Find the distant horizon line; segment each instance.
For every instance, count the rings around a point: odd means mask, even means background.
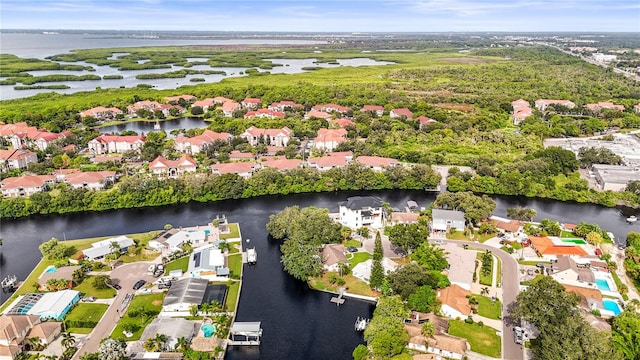
[[[85,32],[149,32],[172,33],[240,33],[256,34],[258,33],[265,34],[358,34],[436,34],[457,33],[461,34],[478,33],[522,34],[542,33],[547,34],[636,34],[636,31],[593,31],[583,31],[579,30],[573,31],[532,30],[520,31],[490,30],[481,30],[463,31],[459,30],[443,31],[430,31],[426,32],[416,31],[340,31],[333,32],[325,31],[274,31],[258,30],[254,31],[248,30],[168,30],[146,29],[142,30],[128,29],[117,30],[111,29],[76,29],[54,28],[16,28],[4,29],[0,28],[0,32],[19,31],[56,31]]]

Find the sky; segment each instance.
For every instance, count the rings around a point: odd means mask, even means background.
[[[357,0],[291,1],[147,0],[0,0],[0,29],[45,29],[130,30],[238,31],[343,32],[459,32],[482,31],[519,32],[542,31],[611,32],[640,32],[640,0],[388,0],[361,1]]]

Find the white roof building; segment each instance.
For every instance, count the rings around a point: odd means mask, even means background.
[[[27,313],[29,315],[38,315],[42,319],[53,319],[58,321],[62,319],[75,303],[77,303],[80,297],[80,292],[73,290],[63,290],[54,292],[44,293],[40,299],[35,303]]]
[[[353,276],[359,279],[368,283],[370,278],[371,271],[373,260],[369,259],[356,265],[352,271]],[[387,275],[393,272],[397,269],[399,265],[394,262],[390,259],[386,257],[382,259],[382,264],[385,274]]]
[[[121,251],[125,251],[131,246],[136,245],[132,238],[122,235],[120,236],[96,242],[91,244],[92,247],[88,249],[82,250],[84,256],[90,260],[95,260],[103,258],[108,255],[116,251],[110,245],[115,242],[119,245]]]

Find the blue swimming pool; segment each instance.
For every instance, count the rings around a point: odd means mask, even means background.
[[[45,273],[54,273],[58,270],[57,269],[55,266],[51,265],[49,266],[45,269]]]
[[[201,328],[203,331],[204,337],[207,338],[211,337],[215,332],[215,327],[211,324],[205,324],[201,326]]]
[[[598,289],[606,291],[611,291],[610,287],[606,279],[596,279],[596,284],[598,288]]]
[[[616,301],[609,299],[603,299],[603,304],[605,309],[610,311],[614,313],[617,317],[622,311],[620,307]]]

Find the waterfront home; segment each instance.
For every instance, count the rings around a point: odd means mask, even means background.
[[[162,104],[156,101],[144,100],[143,101],[139,101],[127,107],[127,113],[130,115],[137,115],[137,111],[142,110],[153,112],[156,110],[159,110]]]
[[[254,162],[236,162],[234,163],[225,163],[215,164],[211,165],[211,170],[213,174],[223,175],[226,174],[235,174],[245,179],[249,179],[255,170],[259,169],[259,165]]]
[[[383,227],[385,214],[383,207],[382,201],[379,197],[369,196],[353,196],[355,197],[350,197],[345,201],[339,203],[339,223],[354,229],[362,227],[370,226],[374,228],[379,228]]]
[[[268,109],[275,111],[283,112],[289,110],[293,110],[304,109],[304,105],[296,103],[292,101],[281,101],[279,102],[273,102],[270,106],[269,104]]]
[[[412,312],[411,319],[406,319],[404,325],[409,335],[410,339],[407,347],[410,349],[433,354],[439,357],[450,359],[462,359],[466,353],[468,346],[466,339],[452,336],[447,333],[449,327],[447,318],[439,317],[431,313],[427,314],[422,313]],[[434,327],[434,331],[433,335],[427,338],[422,333],[422,326],[424,322],[430,322]]]
[[[209,285],[209,280],[202,278],[189,277],[180,280],[174,281],[163,301],[163,306],[161,316],[171,316],[171,313],[182,312],[188,314],[192,305],[200,306],[207,301],[205,299],[205,294]]]
[[[329,113],[335,112],[341,114],[341,115],[350,111],[352,110],[348,107],[343,106],[335,104],[322,104],[320,105],[316,105],[312,107],[312,110]]]
[[[262,107],[262,103],[261,99],[257,98],[246,98],[240,102],[243,108],[250,110],[256,110]]]
[[[91,190],[102,190],[109,184],[115,183],[116,175],[116,171],[90,171],[88,172],[77,171],[73,172],[68,172],[58,176],[58,178],[65,182],[72,188],[76,189],[83,188]]]
[[[360,263],[353,267],[352,271],[352,275],[357,278],[369,284],[370,279],[371,271],[373,264],[373,259],[369,259],[365,261]],[[384,257],[382,260],[382,265],[386,276],[396,271],[399,265],[388,258]]]
[[[355,127],[356,125],[354,121],[347,119],[341,118],[337,118],[339,119],[334,119],[329,122],[329,127],[334,128],[340,128],[344,129],[348,127]]]
[[[319,157],[314,157],[310,158],[307,162],[309,167],[316,170],[321,171],[326,171],[331,169],[344,167],[351,163],[353,156],[353,152],[347,151],[349,152],[332,152],[328,153],[323,156]]]
[[[467,250],[455,244],[448,243],[441,245],[445,252],[445,258],[450,265],[447,271],[447,276],[452,284],[454,284],[466,290],[470,290],[473,282],[473,276],[475,269],[474,267],[476,259],[477,251]]]
[[[40,317],[32,315],[0,315],[0,360],[10,360],[14,359],[25,350],[25,345],[29,344],[28,338],[38,338],[39,343],[43,345],[47,345],[54,341],[61,332],[61,323],[57,322],[41,322]]]
[[[99,106],[80,112],[79,114],[81,118],[92,117],[99,121],[104,121],[117,119],[116,118],[117,115],[122,115],[123,111],[117,108],[113,107],[106,108],[106,107]]]
[[[267,118],[271,119],[278,118],[283,118],[286,116],[284,112],[276,111],[268,109],[258,109],[256,110],[248,111],[245,115],[244,117],[247,118]]]
[[[313,143],[314,148],[321,150],[332,151],[340,144],[347,141],[347,131],[341,128],[339,129],[328,129],[322,128],[317,130],[317,135]]]
[[[134,246],[135,242],[130,238],[126,236],[122,235],[121,236],[115,237],[100,241],[92,243],[90,248],[83,250],[82,251],[84,258],[93,261],[101,259],[110,254],[114,253],[119,250],[122,253],[126,253],[129,247]]]
[[[405,224],[412,224],[417,223],[419,218],[419,214],[418,213],[410,212],[393,212],[391,215],[391,219],[389,223],[389,225]]]
[[[205,279],[209,281],[226,281],[230,273],[229,269],[226,265],[226,260],[222,251],[213,245],[205,245],[194,250],[189,257],[188,268],[187,272],[191,277]]]
[[[375,105],[364,105],[361,110],[363,112],[369,112],[377,116],[382,116],[384,112],[384,108],[383,106]]]
[[[67,281],[68,288],[71,288],[74,277],[74,272],[82,267],[78,266],[66,266],[60,267],[50,266],[42,273],[38,279],[38,291],[44,291],[48,290],[47,281],[51,279],[63,279]]]
[[[193,102],[192,107],[191,105],[192,110],[195,107],[199,107],[205,112],[206,112],[214,107],[216,103],[215,103],[213,98],[205,98],[207,99],[200,100]]]
[[[41,320],[51,320],[60,321],[80,299],[80,292],[73,290],[66,289],[58,291],[43,293],[32,293],[26,294],[14,302],[11,308],[5,313],[10,315],[19,314],[34,315],[39,316]]]
[[[471,296],[471,292],[455,284],[453,284],[445,288],[437,290],[437,298],[441,303],[441,313],[446,316],[453,319],[460,318],[465,318],[471,314],[471,305],[470,307],[468,296]]]
[[[348,260],[345,255],[346,249],[342,244],[327,244],[323,247],[321,256],[323,263],[323,269],[326,271],[336,272],[340,271],[341,264],[349,264]]]
[[[176,104],[180,102],[181,99],[185,102],[190,103],[196,101],[196,97],[192,95],[188,94],[184,94],[182,95],[165,97],[164,100],[168,103],[172,104]]]
[[[310,110],[310,111],[306,113],[304,117],[305,119],[316,118],[328,120],[332,118],[331,114],[330,114],[326,112],[314,110]]]
[[[206,147],[218,140],[229,142],[233,139],[233,136],[229,133],[224,132],[220,133],[206,129],[202,134],[190,138],[182,135],[177,136],[174,140],[174,146],[177,151],[184,152],[190,154],[198,154]]]
[[[4,178],[0,183],[0,188],[4,197],[30,196],[32,194],[48,190],[49,186],[55,182],[55,175],[24,175],[26,176]]]
[[[420,116],[416,118],[416,122],[417,120],[419,124],[419,129],[423,129],[429,125],[436,123],[438,123],[438,121],[425,116]]]
[[[613,110],[624,111],[625,109],[624,105],[618,105],[614,104],[611,102],[600,102],[596,103],[590,103],[585,105],[585,107],[589,110],[593,112],[599,112],[603,109],[609,109]]]
[[[103,134],[93,139],[88,142],[88,147],[92,154],[97,155],[95,154],[118,153],[124,153],[129,151],[138,150],[142,148],[146,141],[146,137],[137,135],[111,135]]]
[[[166,336],[166,340],[163,344],[162,350],[174,351],[179,339],[183,338],[189,344],[197,331],[197,322],[184,319],[184,318],[159,317],[152,320],[150,324],[146,326],[139,340],[143,343],[150,339],[154,339],[158,333]],[[152,358],[157,360],[157,357],[147,357],[147,359]]]
[[[296,159],[275,159],[271,160],[262,161],[259,165],[263,168],[274,168],[281,171],[286,170],[291,170],[301,168],[303,164],[302,160]]]
[[[241,105],[240,104],[235,102],[236,101],[228,101],[224,103],[223,103],[221,107],[219,107],[222,111],[225,117],[233,117],[233,113],[236,111],[241,109]]]
[[[492,224],[498,229],[513,236],[518,233],[522,231],[523,227],[523,223],[520,221],[507,219],[495,216],[491,216],[489,219]]]
[[[589,254],[580,246],[572,242],[564,242],[557,238],[552,238],[545,236],[529,236],[528,238],[531,244],[531,247],[541,256],[549,260],[555,260],[558,256],[563,255],[585,256]]]
[[[561,100],[543,99],[539,99],[535,101],[535,106],[538,110],[542,111],[546,110],[548,106],[553,105],[559,105],[571,109],[575,108],[576,104],[568,100]]]
[[[204,230],[180,230],[172,229],[165,235],[164,239],[160,238],[149,241],[149,247],[150,247],[156,250],[165,250],[170,253],[182,251],[182,246],[188,243],[192,245],[198,246],[207,242],[207,232]]]
[[[590,268],[590,262],[577,262],[569,256],[563,255],[557,257],[557,261],[552,265],[552,269],[551,277],[560,283],[574,286],[589,287],[593,287],[595,283],[595,277],[593,272]]]
[[[464,212],[455,210],[433,209],[432,212],[432,231],[441,231],[448,232],[452,229],[459,231],[464,231],[466,223]]]
[[[268,145],[275,146],[286,146],[292,136],[293,132],[292,130],[286,127],[279,129],[263,129],[251,126],[242,133],[240,137],[248,141],[250,145],[255,146],[262,142]]]
[[[398,108],[396,109],[392,109],[389,114],[390,118],[406,119],[410,119],[413,117],[413,113],[407,108]]]
[[[149,164],[149,170],[153,172],[154,175],[165,176],[172,178],[176,178],[188,173],[195,172],[197,169],[197,161],[187,154],[183,154],[178,160],[169,160],[160,155]]]
[[[382,157],[376,156],[359,156],[354,160],[358,163],[375,171],[383,171],[385,168],[395,166],[399,164],[398,160],[391,158]]]
[[[1,150],[0,148],[0,172],[9,171],[19,169],[26,169],[30,163],[38,163],[37,153],[24,149],[15,149]]]
[[[616,192],[625,190],[629,182],[634,181],[640,181],[640,166],[604,165],[606,164],[593,164],[591,168],[595,176],[596,181],[600,189],[604,191],[610,190]]]

